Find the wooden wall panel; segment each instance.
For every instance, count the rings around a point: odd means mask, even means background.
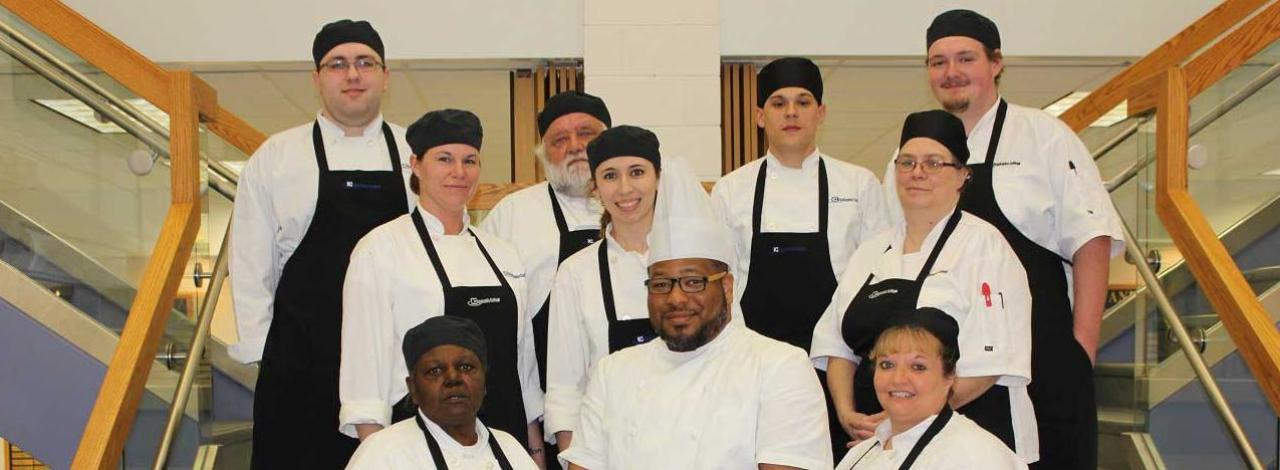
[[[467,205],[470,210],[489,210],[504,195],[545,179],[543,171],[534,154],[534,150],[540,141],[536,121],[537,114],[544,108],[547,100],[552,96],[563,91],[582,89],[583,78],[580,64],[573,62],[554,62],[540,65],[533,69],[514,70],[511,75],[512,99],[511,107],[512,129],[512,185],[485,185]]]
[[[753,63],[724,63],[721,70],[722,150],[722,173],[726,174],[763,155],[765,146],[761,140],[761,134],[755,124],[756,69]]]

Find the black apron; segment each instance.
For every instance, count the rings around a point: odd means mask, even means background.
[[[312,126],[313,147],[319,172],[317,197],[314,215],[302,240],[284,267],[275,293],[274,313],[268,333],[255,392],[252,469],[300,468],[343,469],[359,442],[338,432],[338,386],[343,284],[350,255],[359,239],[372,229],[408,211],[398,149],[389,126],[384,122],[381,128],[391,160],[391,171],[330,171],[318,122]]]
[[[961,208],[991,223],[1003,234],[1024,267],[1032,290],[1032,382],[1027,389],[1034,407],[1038,427],[1040,460],[1030,467],[1040,469],[1093,469],[1097,467],[1097,420],[1092,365],[1073,333],[1073,318],[1064,263],[1070,263],[1026,237],[1003,213],[994,194],[992,171],[1008,105],[1002,99],[997,112],[985,163],[969,165],[974,175],[960,202]]]
[[[746,326],[761,334],[797,346],[807,352],[810,348],[814,327],[829,303],[838,283],[832,268],[827,235],[829,198],[825,163],[819,155],[818,199],[819,229],[812,233],[762,232],[761,227],[767,174],[767,161],[762,161],[757,176],[753,203],[751,255],[747,283],[739,303]],[[825,371],[815,369],[825,396],[833,451],[837,462],[847,451],[846,440],[828,390]]]
[[[430,455],[436,470],[448,470],[449,468],[437,441],[428,430],[423,419],[415,413],[414,417],[418,426],[423,433],[427,442]],[[513,470],[512,466],[500,447],[492,430],[490,429],[488,443],[491,449],[492,454],[498,462],[501,470]]]
[[[520,317],[515,295],[501,270],[497,267],[478,236],[468,230],[499,282],[497,286],[454,286],[449,279],[419,211],[415,208],[412,214],[412,220],[440,282],[444,297],[444,314],[465,317],[475,321],[484,333],[488,356],[486,374],[487,392],[478,416],[482,422],[512,434],[523,447],[528,444],[528,431],[521,383],[519,378],[518,343],[518,324]],[[407,394],[393,408],[392,422],[407,419],[418,412]]]
[[[854,385],[855,408],[857,412],[870,415],[883,411],[874,388],[875,361],[870,358],[870,353],[877,339],[886,328],[892,316],[905,314],[916,309],[921,288],[962,216],[962,210],[956,209],[949,218],[926,261],[915,279],[886,279],[873,284],[874,274],[869,275],[861,288],[846,309],[841,328],[843,338],[853,351],[862,359],[855,370]],[[979,397],[957,410],[1002,440],[1012,450],[1015,446],[1008,390],[1006,386],[994,385]]]
[[[607,239],[602,239],[598,248],[598,263],[600,274],[600,282],[604,308],[608,322],[608,330],[609,350],[610,354],[624,348],[645,343],[657,337],[648,318],[640,318],[625,320],[618,320],[615,305],[607,253]]]
[[[569,257],[595,242],[600,236],[599,230],[595,229],[578,230],[574,231],[569,230],[562,210],[555,195],[554,190],[548,184],[548,192],[553,212],[559,233],[559,242],[557,266]],[[540,383],[544,393],[546,388],[547,349],[550,299],[548,295],[533,320],[534,337]]]
[[[935,419],[930,424],[922,435],[912,447],[901,465],[898,470],[909,470],[914,464],[924,449],[932,440],[946,425],[952,417],[953,412],[949,406],[944,404],[944,406]],[[853,464],[851,468],[856,469],[858,464],[867,454],[877,446],[882,444],[877,441],[873,446],[861,455]]]

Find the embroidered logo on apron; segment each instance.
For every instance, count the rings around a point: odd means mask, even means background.
[[[850,202],[857,202],[857,198],[848,198],[836,196],[831,196],[829,200],[829,204],[845,203]]]
[[[889,294],[895,294],[899,292],[897,289],[888,289],[884,290],[871,292],[868,296],[869,299],[874,299],[882,295]]]
[[[501,301],[501,299],[496,297],[485,298],[481,299],[479,298],[473,297],[468,300],[467,305],[471,307],[478,307],[486,304],[493,303],[497,303]]]

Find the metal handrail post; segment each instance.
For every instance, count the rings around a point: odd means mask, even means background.
[[[228,271],[230,224],[224,235],[206,295],[200,309],[196,328],[180,378],[178,386],[174,393],[166,425],[157,454],[153,469],[160,470],[164,468],[191,392],[195,374],[201,362],[206,342],[209,336],[214,309]]]
[[[1132,259],[1137,260],[1134,264],[1150,292],[1155,299],[1162,317],[1171,330],[1175,333],[1179,347],[1187,358],[1210,400],[1215,410],[1229,431],[1238,451],[1245,462],[1252,470],[1260,470],[1264,468],[1252,446],[1199,352],[1195,348],[1185,326],[1175,311],[1163,288],[1149,266],[1144,262],[1145,256],[1133,241],[1136,239],[1127,222],[1122,221],[1126,239],[1130,241],[1126,243],[1126,250]],[[1141,324],[1134,327],[1140,328]]]

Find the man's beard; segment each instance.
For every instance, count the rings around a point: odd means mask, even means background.
[[[948,112],[954,114],[964,113],[970,108],[970,100],[966,98],[962,98],[960,99],[944,101],[942,103],[943,108]]]
[[[697,349],[711,341],[722,331],[729,321],[729,307],[726,301],[719,313],[710,320],[691,333],[683,336],[674,336],[670,334],[662,327],[657,328],[659,335],[671,351],[678,352],[689,352]]]
[[[585,197],[589,194],[591,177],[589,165],[575,163],[571,165],[564,165],[578,158],[586,158],[581,154],[566,154],[560,165],[551,165],[548,159],[540,157],[548,182],[555,191],[573,197]]]

